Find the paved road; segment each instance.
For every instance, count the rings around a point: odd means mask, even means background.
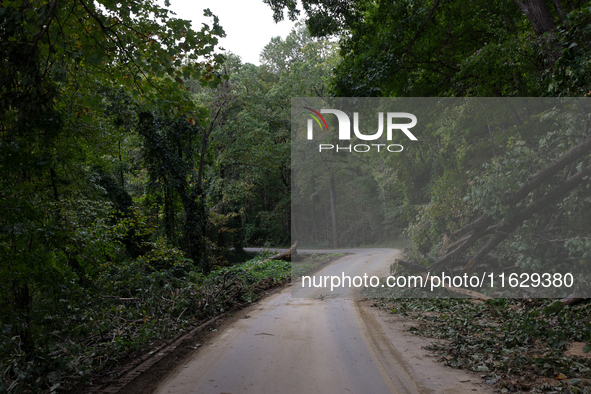
[[[374,249],[348,249],[313,251],[300,250],[300,253],[320,252],[325,253],[348,253],[350,254],[340,259],[338,263],[330,264],[320,271],[310,275],[312,277],[308,280],[297,282],[292,287],[292,296],[298,298],[319,298],[326,297],[333,298],[337,297],[344,298],[362,298],[360,291],[362,282],[369,282],[370,277],[387,277],[390,273],[390,266],[399,255],[400,250],[381,248]]]
[[[199,350],[195,357],[177,370],[157,389],[156,393],[216,393],[283,393],[403,393],[407,394],[428,393],[474,393],[474,387],[460,384],[462,377],[449,368],[422,359],[420,348],[394,332],[386,332],[387,328],[377,315],[352,298],[352,290],[343,288],[328,297],[300,298],[317,296],[326,289],[303,289],[296,283],[244,312],[242,317]],[[400,251],[391,249],[349,250],[354,254],[334,262],[314,275],[333,275],[388,274],[390,264]],[[421,359],[416,364],[412,358]]]

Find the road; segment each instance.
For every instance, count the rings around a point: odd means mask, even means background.
[[[326,289],[301,289],[301,284],[297,282],[240,313],[241,317],[198,350],[193,358],[182,365],[161,384],[156,393],[201,393],[205,394],[242,393],[396,393],[400,394],[435,393],[483,393],[492,392],[488,386],[480,384],[480,378],[444,366],[425,356],[425,340],[409,334],[407,322],[394,321],[390,315],[384,314],[354,298],[356,289],[341,288],[327,296]],[[314,275],[339,275],[388,274],[390,264],[400,251],[391,249],[349,250],[352,254],[330,264]]]

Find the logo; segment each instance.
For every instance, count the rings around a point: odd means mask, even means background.
[[[338,121],[338,137],[340,141],[351,141],[351,122],[349,117],[344,111],[333,109],[321,109],[320,112],[308,107],[303,107],[310,111],[310,116],[314,119],[308,119],[307,124],[307,140],[313,140],[315,120],[321,130],[329,130],[327,123],[322,114],[332,114],[336,116]],[[413,135],[409,129],[417,125],[417,117],[411,113],[401,112],[388,112],[386,115],[386,140],[390,142],[395,131],[402,131],[411,141],[417,141],[417,138]],[[373,144],[359,144],[346,146],[342,146],[330,144],[319,144],[319,152],[333,150],[340,151],[364,153],[376,148],[379,153],[381,150],[395,153],[403,151],[403,146],[399,144],[371,143]],[[378,112],[378,130],[372,134],[364,134],[359,129],[359,112],[353,112],[353,132],[357,139],[364,141],[374,141],[379,139],[384,134],[384,112]],[[400,123],[400,119],[406,119],[411,122]]]
[[[320,118],[325,126],[327,131],[328,131],[328,127],[326,122],[323,116],[318,112],[310,108],[306,107],[303,108],[307,109],[312,112],[311,116],[314,118],[322,130],[322,125],[319,120],[318,117]],[[308,139],[312,139],[312,128],[311,119],[309,119],[308,122]]]

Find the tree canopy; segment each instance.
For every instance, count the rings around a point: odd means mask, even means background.
[[[587,2],[532,0],[524,1],[517,0],[481,1],[471,2],[469,6],[460,1],[378,1],[303,0],[299,9],[296,1],[268,0],[277,21],[283,19],[286,11],[289,18],[304,17],[313,35],[339,35],[343,61],[337,66],[331,92],[337,96],[525,96],[583,95],[589,92],[585,69],[589,51],[586,29],[590,12]]]
[[[218,52],[218,38],[225,36],[216,16],[205,10],[208,21],[197,30],[156,1],[14,0],[0,4],[0,353],[0,391],[52,391],[113,365],[119,356],[225,310],[230,305],[254,300],[253,287],[266,278],[285,280],[290,263],[238,264],[251,257],[243,251],[246,246],[290,246],[290,235],[315,246],[390,245],[396,238],[410,238],[407,257],[416,267],[471,271],[486,263],[509,269],[556,271],[569,264],[586,270],[591,260],[589,115],[583,96],[589,96],[589,33],[591,6],[586,0],[504,0],[463,2],[458,0],[302,0],[267,0],[276,18],[305,18],[286,38],[273,37],[260,54],[260,66],[243,64],[238,55]],[[400,154],[356,158],[348,164],[337,154],[319,158],[292,145],[295,97],[314,102],[341,97],[398,97],[413,101],[430,121],[417,124],[416,140]],[[292,214],[304,211],[314,219],[309,232],[293,226]],[[374,113],[378,106],[368,105],[360,110],[362,116]]]
[[[590,9],[588,2],[532,0],[463,2],[451,0],[413,1],[366,1],[312,0],[294,1],[268,0],[277,20],[303,18],[313,35],[338,37],[341,60],[336,66],[326,95],[337,97],[448,97],[462,98],[454,111],[443,101],[425,116],[429,122],[417,125],[419,142],[401,154],[366,160],[374,179],[382,191],[397,190],[384,195],[384,210],[378,217],[392,228],[401,225],[412,240],[412,258],[431,269],[468,262],[464,256],[475,256],[467,270],[474,270],[474,263],[492,252],[508,266],[516,266],[523,270],[542,269],[557,270],[561,264],[586,266],[589,254],[587,228],[578,224],[588,221],[586,204],[589,188],[586,172],[590,149],[584,148],[583,155],[568,165],[560,159],[576,146],[584,146],[589,133],[587,112],[572,101],[553,101],[556,107],[542,109],[540,100],[502,100],[509,97],[587,97],[591,88],[588,79],[589,39],[588,32]],[[342,217],[328,227],[346,226],[346,212],[360,212],[359,203],[371,201],[366,195],[352,198],[349,194],[362,180],[352,181],[349,175],[339,182],[339,175],[323,180],[322,189],[333,188],[332,183],[336,178],[336,189],[347,196],[335,204]],[[540,177],[544,183],[526,191],[518,198],[503,200],[507,192],[522,189],[554,159],[562,163],[559,171]],[[506,107],[494,115],[489,111],[498,106],[488,99],[471,101],[467,97],[498,97]],[[346,232],[341,231],[333,245],[348,243]]]

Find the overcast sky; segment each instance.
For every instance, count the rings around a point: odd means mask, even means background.
[[[271,8],[260,0],[170,0],[170,9],[176,13],[178,18],[191,20],[194,30],[199,30],[204,22],[211,26],[211,18],[203,17],[203,10],[209,8],[213,14],[218,16],[221,25],[226,33],[226,37],[220,40],[220,46],[237,54],[242,58],[243,63],[251,63],[259,65],[259,56],[262,50],[272,37],[277,36],[286,37],[294,26],[294,22],[284,20],[277,24],[273,21]]]

